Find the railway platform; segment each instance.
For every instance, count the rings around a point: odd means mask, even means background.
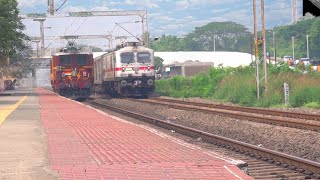
[[[45,89],[31,89],[18,93],[19,90],[11,91],[12,95],[0,96],[0,108],[1,112],[0,127],[0,139],[1,143],[0,150],[0,179],[131,179],[211,179],[218,180],[226,179],[231,180],[252,179],[236,166],[241,162],[218,154],[187,143],[148,127],[132,123],[77,102],[59,96]]]

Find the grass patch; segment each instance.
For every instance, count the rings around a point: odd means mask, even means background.
[[[275,66],[270,66],[268,70],[268,87],[267,91],[261,86],[260,99],[256,98],[255,68],[250,66],[249,67],[229,68],[212,68],[206,73],[202,73],[189,78],[177,76],[166,80],[156,80],[156,92],[163,95],[182,98],[197,97],[206,98],[221,101],[234,103],[246,106],[271,107],[284,107],[284,91],[283,84],[288,82],[290,90],[290,107],[302,107],[319,108],[320,100],[320,73],[304,74],[302,71],[290,69],[286,64],[282,64]]]
[[[307,103],[302,106],[304,108],[319,109],[320,109],[320,102],[309,102],[311,103]]]

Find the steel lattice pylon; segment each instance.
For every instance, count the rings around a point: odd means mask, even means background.
[[[54,6],[54,0],[49,0],[47,1],[48,5],[48,13],[52,16],[53,16],[55,11]]]
[[[292,23],[296,23],[298,20],[298,11],[297,0],[293,0],[292,3]]]

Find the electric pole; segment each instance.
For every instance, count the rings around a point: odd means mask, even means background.
[[[261,37],[258,38],[257,27],[257,19],[256,0],[253,0],[253,5],[254,25],[254,34],[255,48],[256,68],[256,77],[257,93],[257,97],[259,100],[260,96],[260,84],[263,78],[264,80],[264,86],[266,92],[267,90],[267,70],[266,51],[266,40],[265,29],[264,10],[264,0],[261,0],[261,20],[262,26]],[[262,50],[263,70],[263,76],[261,80],[260,78],[260,73],[259,69],[260,63],[259,46],[260,48],[262,44]]]
[[[295,36],[292,36],[292,49],[293,57],[293,61],[295,61],[295,50],[294,46]]]
[[[256,81],[257,97],[259,100],[260,96],[260,86],[259,69],[259,60],[258,55],[259,57],[258,53],[259,55],[258,43],[257,26],[256,8],[256,0],[253,0],[253,8],[254,24],[254,36],[255,52],[256,68]]]
[[[307,39],[307,58],[309,58],[309,34],[306,35]]]
[[[216,35],[213,36],[214,44],[214,53],[216,50]]]
[[[261,15],[262,31],[262,35],[263,51],[263,59],[264,75],[265,90],[267,93],[267,69],[266,52],[266,43],[265,30],[265,26],[264,9],[264,0],[261,0]]]
[[[273,43],[274,55],[274,59],[276,65],[276,52],[275,39],[275,33],[273,30]]]

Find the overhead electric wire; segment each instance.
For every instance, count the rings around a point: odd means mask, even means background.
[[[116,26],[117,25],[125,31],[134,37],[139,41],[143,43],[144,45],[144,42],[139,38],[133,35],[133,34],[123,27],[118,23],[115,22]]]
[[[77,31],[74,31],[73,35],[79,30],[82,25],[86,22],[89,17],[88,15],[86,18],[79,26],[76,30]]]
[[[68,1],[66,0],[59,6],[60,7],[55,10],[56,12],[63,7],[63,5]]]
[[[65,27],[65,30],[64,35],[66,35],[67,30],[75,23],[78,18],[75,18],[71,24],[67,27]],[[80,19],[79,18],[79,20],[80,20]]]

